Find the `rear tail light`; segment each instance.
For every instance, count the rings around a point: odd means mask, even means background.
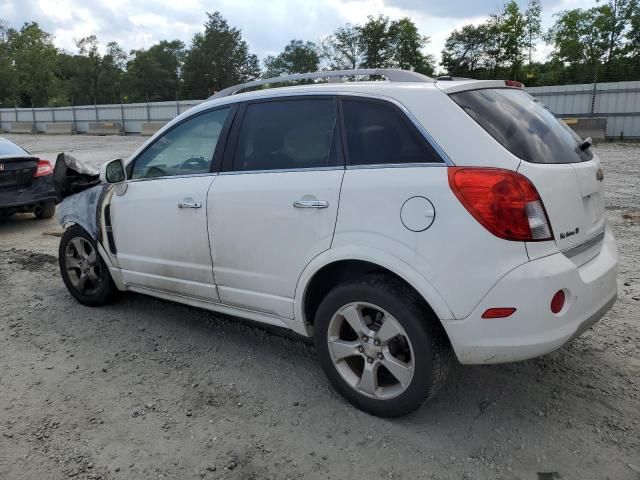
[[[38,161],[36,170],[33,176],[35,178],[36,178],[52,174],[53,172],[53,168],[50,162],[46,160],[39,159]]]
[[[462,204],[476,220],[497,237],[514,241],[536,241],[553,240],[553,235],[543,203],[536,189],[527,178],[516,172],[495,168],[449,167],[448,171],[449,183],[453,192]]]
[[[524,88],[524,84],[518,81],[512,80],[505,80],[505,85],[509,87]]]

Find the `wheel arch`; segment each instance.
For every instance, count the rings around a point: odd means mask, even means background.
[[[343,247],[336,249],[331,249],[313,259],[307,266],[300,277],[297,284],[294,305],[294,312],[296,320],[309,336],[313,336],[313,317],[320,302],[329,290],[337,284],[367,273],[385,273],[398,279],[417,292],[424,301],[426,305],[440,321],[454,319],[450,308],[433,284],[409,265],[393,256],[381,251],[365,247]]]

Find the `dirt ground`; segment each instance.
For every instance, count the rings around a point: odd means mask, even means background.
[[[456,366],[440,395],[413,414],[396,420],[378,419],[354,409],[331,389],[317,364],[313,346],[297,337],[200,310],[130,293],[109,307],[93,309],[77,304],[64,288],[57,266],[58,226],[54,220],[38,221],[30,215],[16,215],[0,224],[0,479],[98,478],[103,479],[218,478],[241,479],[520,479],[524,480],[583,479],[639,480],[640,476],[640,182],[640,145],[606,144],[596,148],[604,163],[607,186],[607,213],[617,236],[620,252],[619,301],[599,324],[569,345],[545,357],[515,364],[480,367]],[[63,150],[102,161],[131,153],[144,138],[15,136],[21,144],[48,159]]]

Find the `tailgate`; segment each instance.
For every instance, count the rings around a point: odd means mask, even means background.
[[[604,235],[605,221],[603,191],[603,176],[599,160],[590,149],[588,142],[584,142],[570,128],[543,105],[520,88],[497,88],[480,83],[479,88],[474,88],[473,81],[457,87],[450,97],[511,154],[521,159],[518,172],[529,178],[537,189],[547,212],[558,248],[577,264],[585,263],[599,252]]]
[[[605,228],[605,217],[602,174],[598,159],[594,158],[588,162],[564,164],[536,164],[522,161],[518,171],[529,178],[538,190],[547,212],[558,248],[568,257],[578,264],[582,264],[599,254]]]

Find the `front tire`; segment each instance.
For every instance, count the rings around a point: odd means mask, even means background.
[[[382,275],[370,275],[336,286],[322,301],[318,309],[314,326],[314,340],[322,367],[334,388],[356,407],[373,415],[384,417],[395,417],[407,414],[416,409],[437,392],[444,382],[450,365],[451,349],[441,327],[417,293],[395,278]]]
[[[92,307],[104,305],[112,301],[116,296],[118,291],[111,277],[107,266],[98,253],[96,243],[84,229],[77,225],[73,225],[64,232],[59,247],[59,263],[61,275],[68,290],[80,303]]]

